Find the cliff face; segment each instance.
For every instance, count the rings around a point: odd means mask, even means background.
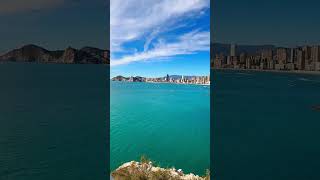
[[[153,166],[151,162],[138,162],[132,161],[127,163],[126,163],[121,166],[114,171],[113,170],[112,175],[111,175],[114,180],[124,180],[128,179],[133,180],[147,179],[154,180],[162,180],[160,179],[167,180],[210,180],[209,174],[205,177],[201,177],[197,175],[192,174],[184,174],[182,170],[181,169],[177,170],[174,168],[167,169]]]
[[[24,62],[47,63],[52,63],[75,64],[109,64],[110,60],[110,54],[109,50],[104,50],[96,48],[90,47],[86,47],[79,50],[69,47],[64,50],[50,51],[38,46],[34,45],[26,45],[21,48],[13,50],[1,56],[0,57],[0,62]]]

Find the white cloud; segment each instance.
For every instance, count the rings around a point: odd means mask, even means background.
[[[179,55],[192,54],[196,52],[203,51],[209,51],[210,47],[210,32],[206,31],[202,32],[197,30],[184,34],[179,37],[177,42],[171,43],[167,43],[160,39],[158,43],[155,44],[153,49],[130,55],[125,56],[119,59],[115,59],[111,61],[111,66],[114,66],[126,64],[134,62],[145,61],[155,60]]]
[[[205,48],[194,40],[192,46],[190,43],[190,39],[186,39],[186,36],[191,36],[187,38],[199,38],[205,34],[209,39],[209,32],[204,32],[194,31],[188,35],[188,33],[180,37],[176,43],[171,42],[171,43],[160,42],[153,44],[154,48],[150,48],[152,41],[159,39],[159,35],[164,32],[180,26],[185,26],[185,23],[180,21],[182,17],[190,17],[191,15],[200,16],[200,12],[209,7],[210,0],[127,0],[123,1],[117,0],[111,0],[110,13],[111,14],[110,23],[111,52],[114,53],[126,51],[123,45],[126,43],[139,39],[144,39],[145,41],[143,49],[145,50],[139,53],[135,53],[129,56],[125,56],[119,59],[111,58],[111,64],[114,65],[126,64],[134,61],[147,60],[152,58],[155,59],[162,57],[169,57],[170,55],[176,55],[183,54],[183,52],[189,53],[193,53],[197,50],[201,50]],[[183,47],[190,48],[189,50],[183,49]]]
[[[160,31],[161,30],[157,29],[153,31],[152,31],[148,37],[146,39],[144,46],[144,51],[147,51],[149,48],[149,46],[152,41],[153,40],[154,40],[157,35]]]
[[[55,7],[60,5],[65,1],[63,0],[20,0],[0,0],[0,14],[9,14],[18,12],[22,12],[38,10]]]

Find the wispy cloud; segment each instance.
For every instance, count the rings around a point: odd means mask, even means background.
[[[56,7],[64,3],[65,0],[22,0],[0,0],[0,14],[8,14],[20,12],[37,11],[43,9],[51,8]]]
[[[209,51],[210,43],[210,33],[206,32],[192,31],[179,37],[177,42],[169,43],[165,42],[165,40],[161,39],[155,44],[153,49],[130,55],[125,56],[119,59],[114,59],[116,60],[111,61],[111,66],[115,66],[120,65],[141,61],[156,60],[180,55],[191,54],[201,51]]]
[[[179,36],[173,41],[160,36],[165,32],[176,28],[186,26],[185,22],[180,20],[184,18],[196,18],[202,15],[201,12],[209,7],[210,0],[127,0],[125,1],[111,0],[111,15],[110,19],[111,37],[111,53],[118,53],[128,50],[125,44],[134,41],[144,39],[143,51],[135,52],[129,55],[127,54],[119,58],[111,58],[111,65],[115,66],[116,65],[127,64],[132,62],[154,60],[178,55],[194,53],[197,51],[205,51],[209,50],[209,43],[210,35],[209,31],[194,30],[190,29],[190,32],[176,35]]]

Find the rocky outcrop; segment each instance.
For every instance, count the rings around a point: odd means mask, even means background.
[[[153,166],[152,162],[151,161],[147,162],[138,162],[132,161],[122,165],[114,171],[113,171],[111,175],[114,180],[124,180],[128,179],[135,180],[145,179],[156,180],[204,180],[210,180],[210,178],[209,174],[205,177],[201,177],[197,175],[191,174],[193,173],[188,174],[184,174],[182,170],[173,168],[167,169]]]
[[[74,63],[76,60],[76,49],[74,49],[70,47],[68,47],[64,52],[62,56],[62,62],[67,64],[72,63]]]
[[[128,78],[120,75],[115,77],[114,77],[110,80],[115,81],[126,81],[130,79]]]
[[[70,47],[64,50],[50,51],[39,46],[33,45],[27,45],[17,49],[15,49],[1,56],[0,57],[0,62],[23,62],[46,63],[52,63],[75,64],[110,64],[110,54],[109,50],[104,50],[92,47],[86,47],[79,50],[74,48]]]
[[[146,80],[146,78],[145,77],[137,76],[125,77],[120,75],[115,77],[114,77],[110,80],[115,81],[123,81],[138,82],[145,82]]]

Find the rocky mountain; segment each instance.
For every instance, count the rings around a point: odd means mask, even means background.
[[[119,76],[114,77],[113,76],[112,81],[125,81],[129,79],[129,78],[119,75]]]
[[[125,77],[120,75],[115,77],[114,77],[110,80],[115,81],[127,81],[140,82],[144,82],[146,78],[144,77],[139,76],[131,77]]]
[[[81,49],[77,49],[69,47],[64,50],[50,51],[46,49],[36,45],[27,45],[22,47],[18,49],[15,49],[3,55],[0,55],[0,62],[24,62],[43,63],[47,63],[78,64],[109,64],[110,60],[110,50],[104,50],[92,47],[85,47]]]

